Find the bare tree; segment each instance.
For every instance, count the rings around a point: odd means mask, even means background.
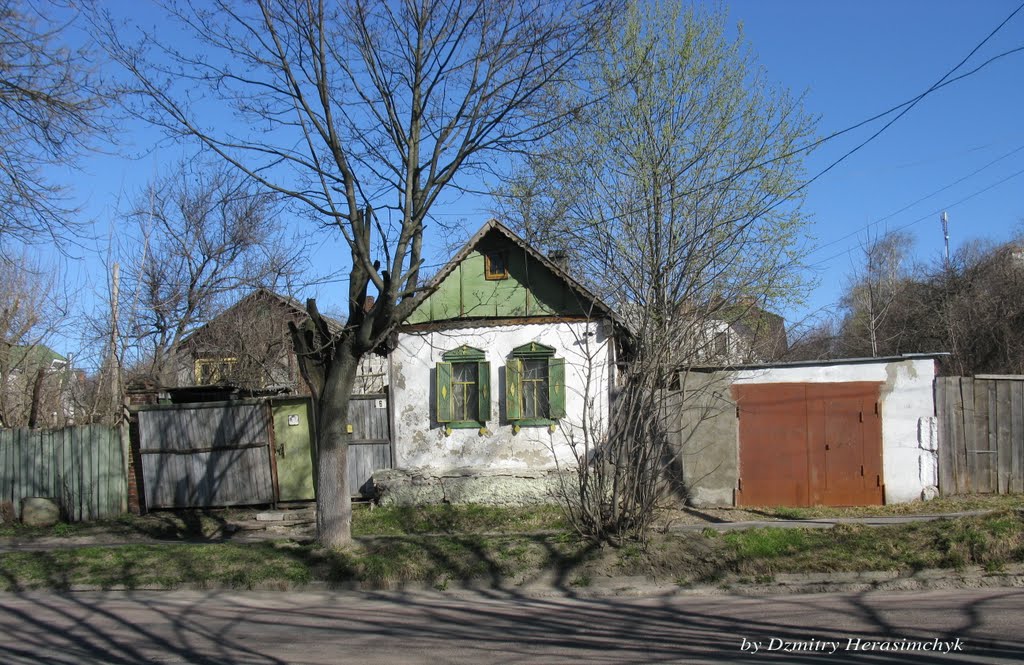
[[[124,359],[136,378],[147,378],[161,385],[175,385],[178,371],[175,354],[183,338],[249,291],[262,286],[273,288],[285,284],[304,268],[303,244],[287,236],[279,226],[279,197],[255,185],[250,179],[219,162],[190,161],[179,165],[172,174],[153,183],[139,197],[132,216],[139,228],[139,239],[127,252],[119,301],[121,322],[119,335],[128,356]]]
[[[499,193],[505,209],[526,235],[549,248],[569,251],[571,270],[619,310],[634,336],[605,432],[590,434],[593,447],[579,456],[581,481],[568,498],[572,520],[597,539],[614,542],[646,533],[669,459],[669,438],[662,418],[664,390],[685,387],[688,366],[727,363],[748,355],[733,336],[738,323],[758,318],[756,312],[800,292],[796,264],[799,254],[801,162],[798,147],[812,128],[798,101],[768,87],[743,42],[728,38],[724,14],[667,4],[660,6],[635,2],[586,68],[580,93],[596,96],[587,113],[549,139],[547,151],[532,158],[516,179]],[[579,103],[571,98],[560,101],[565,108]]]
[[[160,44],[157,60],[125,41],[115,25],[106,34],[111,53],[132,73],[147,104],[139,111],[175,135],[199,141],[268,188],[289,196],[319,223],[341,232],[349,247],[348,320],[343,332],[333,335],[318,317],[315,303],[308,304],[315,325],[295,335],[316,400],[319,426],[318,538],[323,545],[342,546],[350,542],[350,494],[346,479],[348,402],[360,358],[384,344],[395,325],[412,311],[420,281],[425,225],[442,192],[471,183],[462,176],[490,168],[498,154],[519,150],[558,125],[565,118],[547,103],[547,91],[573,81],[573,66],[617,7],[615,2],[592,0],[564,4],[533,0],[445,0],[254,2],[244,5],[223,0],[202,7],[189,3],[171,3],[168,8],[198,46],[194,52],[169,44],[158,35],[146,35],[142,43]],[[229,111],[237,123],[226,126],[209,110]],[[373,307],[364,307],[371,286],[377,293]]]
[[[847,319],[844,325],[844,338],[847,354],[864,355],[865,350],[873,358],[898,346],[900,332],[886,325],[908,275],[906,263],[913,239],[908,233],[891,231],[873,239],[870,234],[862,245],[864,265],[855,271],[852,282],[842,303]]]
[[[57,355],[46,346],[56,331],[66,322],[69,301],[60,290],[59,275],[24,256],[16,264],[0,260],[0,427],[34,427],[40,425],[61,426],[71,414],[67,388],[72,377],[68,359]]]
[[[0,0],[0,129],[5,137],[0,142],[0,243],[2,258],[11,259],[6,253],[14,243],[50,242],[62,245],[68,236],[80,233],[81,229],[68,203],[66,190],[53,182],[46,170],[52,167],[66,167],[89,146],[89,139],[108,130],[103,112],[109,97],[93,69],[94,55],[85,50],[69,48],[64,42],[62,33],[76,18],[63,2],[22,2],[18,0]],[[48,18],[55,14],[71,17],[61,22]]]

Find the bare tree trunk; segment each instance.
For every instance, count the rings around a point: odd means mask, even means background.
[[[317,485],[318,503],[317,516],[318,540],[322,546],[333,548],[345,547],[351,544],[350,522],[351,518],[351,490],[348,483],[347,464],[348,448],[351,435],[348,431],[348,417],[350,397],[358,369],[358,360],[349,351],[350,344],[343,344],[335,361],[328,367],[323,392],[317,400],[316,408],[318,416],[317,457],[318,479]]]
[[[28,420],[28,427],[33,429],[37,427],[40,408],[40,403],[42,399],[43,390],[46,374],[46,369],[40,368],[35,377],[31,394],[30,410]]]

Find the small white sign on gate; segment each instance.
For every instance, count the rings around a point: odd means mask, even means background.
[[[387,407],[387,400],[385,399],[375,399],[375,408],[380,409],[386,409]]]

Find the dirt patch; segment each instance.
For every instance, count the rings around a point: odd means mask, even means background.
[[[15,520],[15,513],[13,503],[9,501],[0,501],[0,524],[13,524]]]
[[[666,508],[660,510],[654,523],[657,530],[666,530],[679,526],[754,521],[768,521],[784,519],[770,510],[734,508],[708,508],[700,509],[685,507],[683,508]]]

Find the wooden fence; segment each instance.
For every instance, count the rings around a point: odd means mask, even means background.
[[[0,430],[0,501],[11,502],[16,515],[20,518],[21,499],[28,497],[46,497],[55,499],[61,508],[63,518],[69,521],[82,521],[115,516],[127,511],[126,457],[120,429],[97,425],[90,425],[53,430],[38,430],[22,429]]]
[[[159,406],[139,410],[139,429],[146,504],[148,508],[172,508],[267,504],[275,501],[267,406],[261,401],[239,401]]]
[[[353,427],[348,456],[348,481],[352,496],[369,495],[372,490],[372,475],[376,470],[392,468],[392,453],[390,440],[387,395],[382,394],[353,395],[349,403],[349,420]]]
[[[935,390],[939,440],[939,486],[941,494],[992,493],[1024,493],[1024,376],[1005,376],[987,375],[974,377],[940,377],[936,379]]]

